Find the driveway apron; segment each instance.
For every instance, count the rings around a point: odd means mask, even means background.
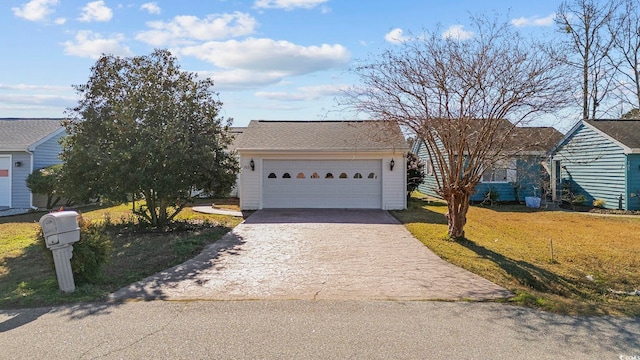
[[[256,212],[194,259],[133,284],[112,294],[112,300],[119,301],[130,299],[203,300],[299,299],[366,300],[486,300],[511,296],[510,292],[478,276],[442,260],[416,239],[390,213],[380,210],[298,209],[269,209]]]

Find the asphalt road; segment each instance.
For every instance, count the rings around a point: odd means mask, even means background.
[[[58,308],[0,311],[0,358],[5,359],[557,359],[640,359],[640,319],[602,318],[579,318],[554,315],[538,311],[494,303],[361,301],[298,301],[161,301],[79,305]]]

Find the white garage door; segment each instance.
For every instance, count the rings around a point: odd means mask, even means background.
[[[381,161],[375,160],[319,161],[315,160],[264,160],[263,183],[263,208],[381,208],[382,198]]]
[[[0,157],[0,207],[7,207],[11,205],[10,200],[10,188],[11,184],[10,177],[10,173],[11,157]]]

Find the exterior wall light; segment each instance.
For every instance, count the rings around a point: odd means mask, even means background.
[[[250,163],[250,167],[252,171],[255,171],[255,163],[253,159],[251,159],[249,165]]]
[[[395,163],[394,159],[391,159],[390,164],[390,171],[393,171],[394,165],[395,167]]]
[[[22,166],[22,162],[20,161],[16,161],[14,164],[15,167],[20,167]]]

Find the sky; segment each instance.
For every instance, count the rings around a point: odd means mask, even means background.
[[[510,0],[438,0],[160,0],[156,1],[110,0],[1,0],[0,8],[0,118],[64,117],[65,109],[75,106],[78,98],[72,86],[86,83],[97,58],[103,53],[121,56],[147,55],[157,48],[168,48],[177,58],[182,69],[212,78],[223,105],[221,116],[233,119],[233,126],[246,126],[250,120],[339,120],[349,116],[338,110],[335,100],[342,90],[357,83],[357,79],[349,69],[356,62],[376,55],[393,46],[409,34],[439,28],[444,32],[458,36],[474,36],[468,31],[469,15],[500,14],[527,36],[554,36],[553,15],[561,0],[514,1]]]

